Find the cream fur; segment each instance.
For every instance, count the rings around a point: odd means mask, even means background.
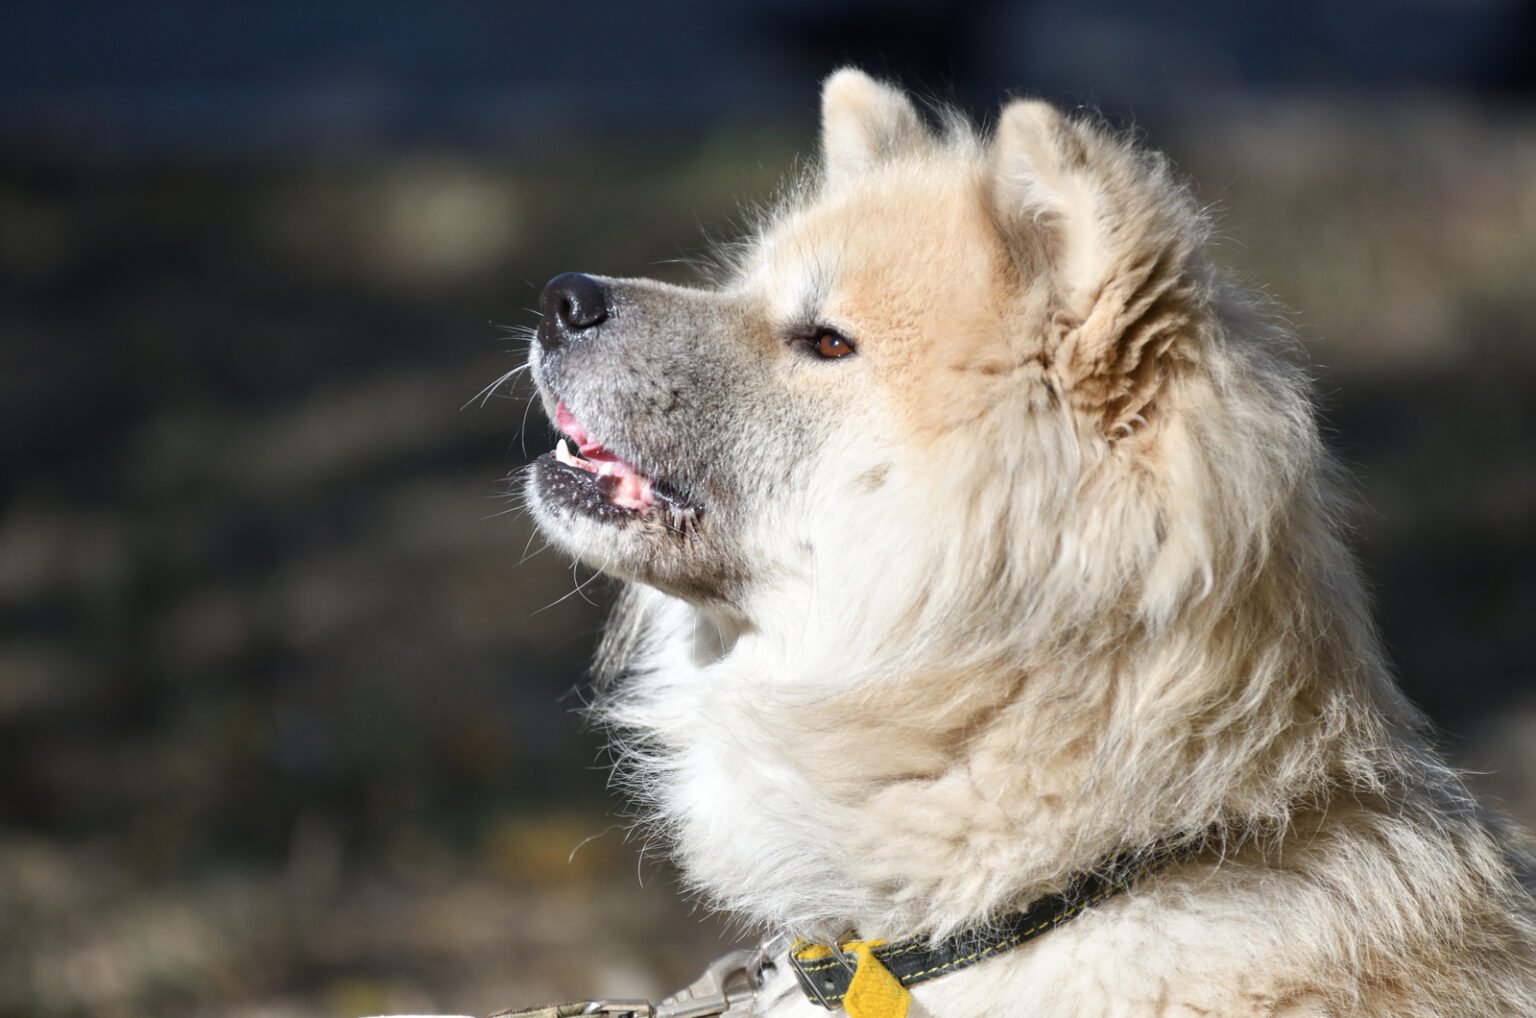
[[[638,584],[628,589],[604,655],[614,681],[601,710],[616,731],[622,770],[699,893],[757,928],[817,936],[938,934],[1022,905],[1119,851],[1183,838],[1192,857],[1024,948],[916,989],[917,1013],[948,1015],[1441,1018],[1536,1015],[1536,930],[1505,839],[1424,740],[1421,720],[1392,684],[1342,529],[1340,486],[1284,329],[1206,263],[1206,224],[1163,160],[1098,125],[1025,100],[1008,105],[990,139],[954,122],[932,135],[900,92],[846,70],[825,86],[823,177],[798,190],[742,250],[723,291],[781,314],[807,303],[861,344],[858,364],[818,374],[799,397],[831,440],[807,447],[809,482],[784,489],[750,524],[741,546],[778,556],[731,605],[689,603]],[[817,1015],[781,973],[760,1004],[763,1015]]]

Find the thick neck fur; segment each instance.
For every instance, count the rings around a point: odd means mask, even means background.
[[[725,624],[649,589],[633,588],[616,624],[625,672],[602,708],[617,732],[622,767],[697,890],[754,924],[822,937],[854,929],[869,937],[943,932],[1025,904],[1122,851],[1187,839],[1227,852],[1243,841],[1282,844],[1298,811],[1317,817],[1336,799],[1393,803],[1462,794],[1417,741],[1414,716],[1387,680],[1350,557],[1336,534],[1333,487],[1308,418],[1294,406],[1251,421],[1296,430],[1283,447],[1284,464],[1206,464],[1224,490],[1192,493],[1207,508],[1197,535],[1164,525],[1134,569],[1141,579],[1107,601],[1074,601],[1071,590],[1107,588],[1102,576],[1086,585],[1074,548],[1094,538],[1081,528],[1136,527],[1131,518],[1080,520],[1042,551],[1010,539],[984,498],[971,510],[994,521],[952,521],[962,540],[880,563],[885,600],[829,611],[822,576],[791,577],[805,589],[768,599],[802,611]],[[1268,362],[1222,384],[1238,389],[1267,386],[1296,399],[1295,378]],[[1116,466],[1080,464],[1077,484],[1132,485]],[[1027,569],[1035,582],[1004,582],[1006,572]]]

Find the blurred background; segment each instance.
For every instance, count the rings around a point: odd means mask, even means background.
[[[688,280],[688,263],[814,148],[818,79],[849,61],[987,117],[1009,89],[1097,107],[1171,153],[1223,220],[1219,257],[1288,307],[1314,362],[1331,440],[1361,479],[1358,540],[1400,676],[1479,787],[1528,824],[1536,822],[1536,283],[1536,4],[1526,0],[1305,0],[1272,7],[1211,0],[960,0],[943,5],[852,0],[564,4],[65,0],[10,6],[0,16],[0,1015],[322,1016],[443,1008],[472,1013],[547,999],[656,993],[687,980],[730,930],[678,901],[671,872],[623,834],[622,804],[606,789],[600,737],[581,729],[579,681],[610,591],[542,545],[508,495],[511,476],[551,438],[521,389],[481,390],[518,363],[541,281],[567,268]]]

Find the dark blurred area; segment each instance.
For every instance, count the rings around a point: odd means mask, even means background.
[[[668,869],[624,834],[623,804],[608,792],[600,736],[582,730],[580,677],[611,591],[543,546],[520,511],[511,477],[551,439],[522,387],[483,388],[521,362],[539,284],[567,268],[689,280],[688,263],[814,148],[818,79],[849,61],[987,117],[1009,90],[1096,106],[1171,152],[1222,221],[1221,259],[1287,307],[1315,365],[1331,439],[1361,479],[1358,538],[1400,676],[1482,790],[1528,825],[1536,820],[1536,284],[1536,4],[1517,0],[1243,4],[969,0],[953,3],[776,0],[710,5],[280,2],[226,5],[84,1],[12,6],[0,17],[0,1015],[311,1015],[442,1009],[476,1012],[546,999],[654,993],[681,983],[730,931],[680,903]]]

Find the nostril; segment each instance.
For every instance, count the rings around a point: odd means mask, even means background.
[[[576,331],[592,328],[606,320],[610,316],[606,289],[596,278],[580,273],[565,273],[550,280],[545,289],[542,309],[546,316],[553,314],[566,329]]]

